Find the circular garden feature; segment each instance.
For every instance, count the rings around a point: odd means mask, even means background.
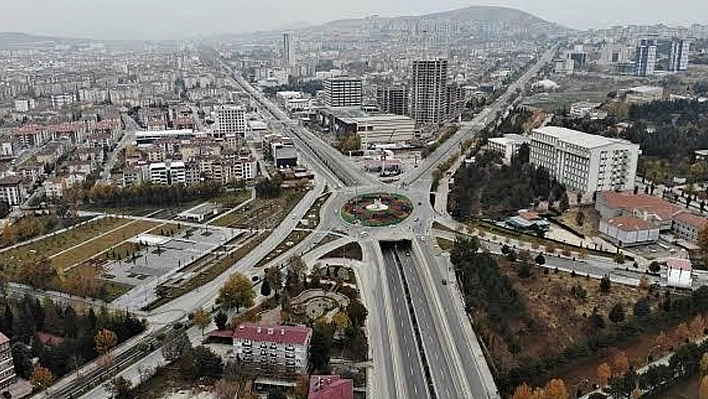
[[[390,225],[398,223],[406,219],[411,213],[413,209],[413,204],[409,199],[401,195],[389,193],[373,193],[361,195],[351,199],[344,204],[341,211],[341,215],[344,220],[351,224],[355,224],[359,223],[366,226],[377,227]]]

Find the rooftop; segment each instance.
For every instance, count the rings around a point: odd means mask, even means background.
[[[669,220],[674,215],[681,210],[681,208],[661,199],[641,193],[635,195],[630,192],[625,192],[606,191],[599,193],[598,198],[603,199],[608,207],[616,209],[625,209],[634,213],[652,213],[662,220]]]
[[[675,215],[673,219],[678,221],[684,224],[694,227],[698,230],[702,230],[708,223],[708,219],[690,212],[685,211],[679,213]]]
[[[686,259],[668,259],[667,262],[667,266],[671,269],[682,270],[691,271],[692,269],[691,261]]]
[[[557,140],[588,148],[595,148],[613,144],[633,144],[627,140],[614,139],[582,132],[575,130],[561,127],[551,126],[547,126],[533,130],[535,132],[553,137]]]
[[[341,379],[339,375],[312,375],[310,379],[310,388],[309,390],[308,399],[353,399],[353,381],[349,379]]]
[[[236,328],[233,332],[233,339],[249,340],[253,342],[265,342],[281,344],[306,345],[312,334],[311,328],[276,325],[263,325],[251,323],[243,323]]]
[[[620,230],[627,232],[639,231],[644,230],[650,230],[653,226],[652,224],[642,219],[632,216],[618,216],[608,220],[607,223],[615,227]]]

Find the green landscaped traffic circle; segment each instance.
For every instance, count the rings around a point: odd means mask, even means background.
[[[350,224],[358,224],[371,227],[378,227],[387,226],[399,223],[407,218],[413,210],[413,205],[411,201],[404,196],[396,194],[380,192],[360,195],[349,200],[342,206],[340,214],[343,220]]]

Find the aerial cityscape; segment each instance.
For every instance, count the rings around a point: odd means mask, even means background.
[[[455,1],[290,3],[280,0],[251,5],[214,0],[212,5],[129,1],[113,4],[45,0],[5,5],[0,27],[0,396],[4,399],[245,399],[708,399],[708,17],[708,5],[692,0],[632,7],[602,2],[570,12],[551,0],[493,6]]]

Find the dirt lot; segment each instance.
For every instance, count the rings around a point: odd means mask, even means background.
[[[569,226],[586,236],[595,236],[599,234],[598,230],[599,226],[600,216],[591,204],[578,207],[573,207],[566,211],[561,217],[562,221]],[[580,211],[584,214],[582,225],[578,225],[576,217]]]
[[[509,351],[503,339],[486,328],[486,319],[483,314],[476,314],[475,318],[481,336],[485,337],[488,349],[495,360],[495,367],[506,371],[526,362],[530,359],[548,358],[558,354],[575,343],[583,342],[597,329],[590,324],[588,318],[595,308],[604,318],[608,326],[602,331],[609,333],[615,329],[607,316],[614,305],[618,303],[623,304],[627,317],[631,317],[633,306],[637,300],[647,295],[647,291],[636,287],[622,286],[613,282],[609,293],[601,293],[599,281],[579,276],[574,277],[567,273],[550,271],[546,275],[542,269],[532,267],[532,277],[524,279],[517,276],[517,267],[504,260],[499,260],[499,266],[510,278],[514,287],[526,301],[531,316],[540,326],[533,331],[520,323],[512,323],[511,326],[518,337],[521,349],[519,353],[513,354]],[[590,379],[590,383],[596,382],[596,369],[602,362],[610,360],[616,351],[624,350],[633,365],[644,364],[651,350],[655,347],[657,334],[644,334],[642,338],[628,342],[621,347],[610,349],[596,356],[574,364],[558,376],[564,379],[567,384],[574,384],[585,378]],[[570,290],[575,286],[581,286],[587,293],[585,300],[575,297]],[[656,308],[661,300],[649,294],[651,309]]]

